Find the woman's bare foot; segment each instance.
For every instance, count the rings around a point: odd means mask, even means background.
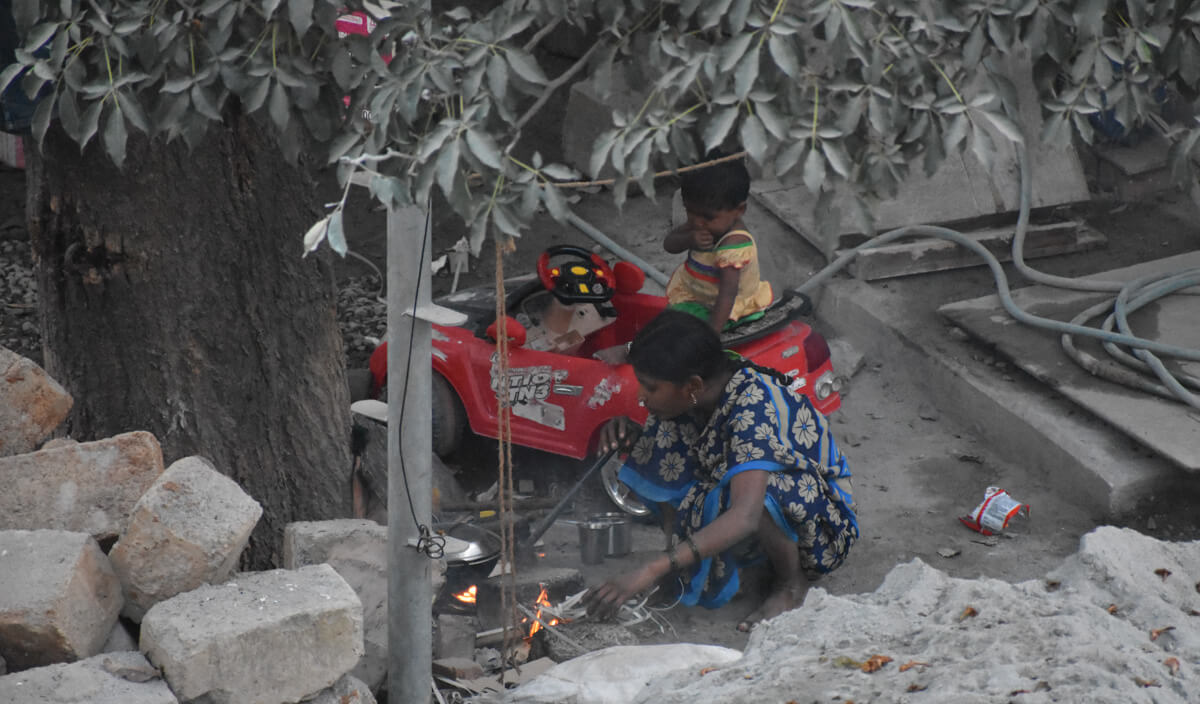
[[[796,585],[784,586],[773,591],[758,609],[737,624],[737,630],[741,632],[748,632],[759,622],[770,619],[780,614],[798,607],[803,601],[804,597],[808,590],[808,583]]]

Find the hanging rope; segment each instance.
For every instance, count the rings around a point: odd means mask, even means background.
[[[495,266],[496,314],[497,328],[496,343],[497,349],[496,368],[498,435],[498,512],[500,519],[502,549],[500,562],[502,586],[501,591],[502,665],[500,678],[503,685],[509,662],[507,657],[513,642],[514,629],[509,628],[517,623],[515,548],[514,526],[511,519],[513,487],[511,441],[511,412],[509,392],[509,353],[507,329],[506,294],[503,263],[504,243],[500,236],[495,241],[496,261]]]

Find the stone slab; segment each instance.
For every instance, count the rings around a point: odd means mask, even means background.
[[[290,569],[325,563],[332,567],[354,590],[362,604],[363,618],[364,653],[351,673],[376,692],[383,685],[388,671],[387,546],[387,528],[369,520],[340,519],[328,521],[294,522],[284,527],[283,568]]]
[[[15,704],[178,704],[178,700],[156,670],[141,653],[135,651],[98,655],[75,663],[51,665],[0,677],[0,702]]]
[[[65,419],[73,405],[73,399],[65,389],[34,362],[4,347],[0,347],[0,457],[33,452]]]
[[[0,531],[0,654],[11,671],[87,658],[100,652],[119,614],[122,600],[119,583],[108,560],[94,539],[87,534],[62,531],[39,530],[35,531]]]
[[[893,197],[871,202],[877,232],[915,224],[954,223],[1017,210],[1019,203],[1019,168],[1016,151],[1004,136],[989,128],[997,148],[990,171],[984,168],[969,149],[960,154],[951,154],[932,176],[926,178],[918,163]],[[866,239],[852,217],[850,189],[840,186],[835,188],[832,206],[839,214],[829,233],[819,232],[814,214],[816,198],[803,184],[800,169],[794,169],[780,180],[766,180],[752,184],[752,197],[765,208],[790,225],[830,259],[837,250],[852,247]],[[1034,144],[1029,148],[1033,178],[1033,209],[1089,200],[1089,194],[1080,159],[1070,142],[1063,144]],[[1020,105],[1020,125],[1026,137],[1040,134],[1042,125],[1039,105],[1033,82],[1028,78],[1029,64],[1014,56],[1006,59],[1005,74],[1014,76]]]
[[[238,574],[235,580],[218,586],[204,586],[155,604],[142,619],[141,648],[151,662],[161,669],[175,694],[184,702],[202,698],[205,704],[281,703],[298,701],[327,689],[355,666],[363,652],[362,605],[351,587],[327,564],[302,568]]]
[[[62,530],[88,533],[100,541],[115,538],[124,531],[137,501],[163,471],[162,450],[157,440],[150,432],[135,431],[92,442],[81,443],[0,459],[0,485],[5,488],[0,494],[0,530],[15,529],[31,530],[40,529]]]
[[[146,610],[159,601],[208,583],[223,582],[232,572],[262,512],[262,507],[233,480],[217,471],[209,461],[193,455],[174,462],[137,501],[127,529],[110,551],[110,558],[123,586],[125,597],[124,616],[139,622]]]
[[[914,315],[912,299],[883,287],[848,277],[827,283],[817,313],[820,328],[853,341],[868,357],[885,359],[915,379],[921,379],[929,398],[935,399],[942,415],[958,417],[975,436],[990,447],[1001,448],[1006,460],[1023,466],[1046,482],[1047,488],[1071,497],[1072,503],[1105,518],[1126,514],[1149,497],[1178,486],[1181,472],[1172,462],[1145,451],[1089,414],[1081,413],[1073,401],[1048,391],[1045,385],[1024,374],[1008,375],[970,360],[970,345],[949,340],[942,325],[930,325],[924,315]]]
[[[986,266],[979,255],[954,242],[924,238],[916,242],[902,242],[861,250],[847,268],[852,274],[863,280],[875,280],[951,269]],[[1027,231],[1023,252],[1025,260],[1089,250],[1104,246],[1107,241],[1103,234],[1079,221],[1067,221],[1040,225],[1031,225]],[[1011,261],[1011,247],[1015,229],[1011,227],[989,228],[961,233],[985,248],[1001,262]]]
[[[1016,323],[1002,310],[998,296],[988,296],[942,306],[938,312],[976,336],[995,346],[1020,368],[1142,444],[1186,470],[1200,472],[1200,411],[1095,377],[1076,365],[1062,352],[1058,334]],[[1135,313],[1130,319],[1134,331],[1153,340],[1200,350],[1200,295],[1174,295]],[[1032,286],[1012,292],[1015,303],[1032,314],[1067,321],[1090,306],[1112,297],[1108,294],[1077,292],[1043,286]],[[1104,280],[1130,280],[1149,273],[1200,267],[1200,251],[1098,274],[1091,277]],[[1200,362],[1168,361],[1167,367],[1200,377]],[[1100,358],[1108,357],[1098,344],[1077,337],[1076,345]]]

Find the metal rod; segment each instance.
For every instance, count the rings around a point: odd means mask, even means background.
[[[651,264],[617,243],[602,232],[573,213],[567,215],[568,222],[605,248],[617,256],[636,265],[645,272],[647,276],[664,287],[669,283],[669,277]]]
[[[531,529],[530,534],[520,545],[518,549],[523,550],[530,549],[555,521],[589,478],[615,455],[616,450],[610,450],[605,453],[587,470],[583,476],[559,502],[536,526]]]

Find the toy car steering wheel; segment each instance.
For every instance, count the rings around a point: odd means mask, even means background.
[[[538,259],[537,272],[543,286],[564,304],[587,303],[603,303],[609,301],[614,293],[615,277],[611,268],[600,256],[580,247],[569,245],[558,245],[546,249]],[[563,264],[551,266],[551,259],[559,256],[570,256],[571,260]]]

